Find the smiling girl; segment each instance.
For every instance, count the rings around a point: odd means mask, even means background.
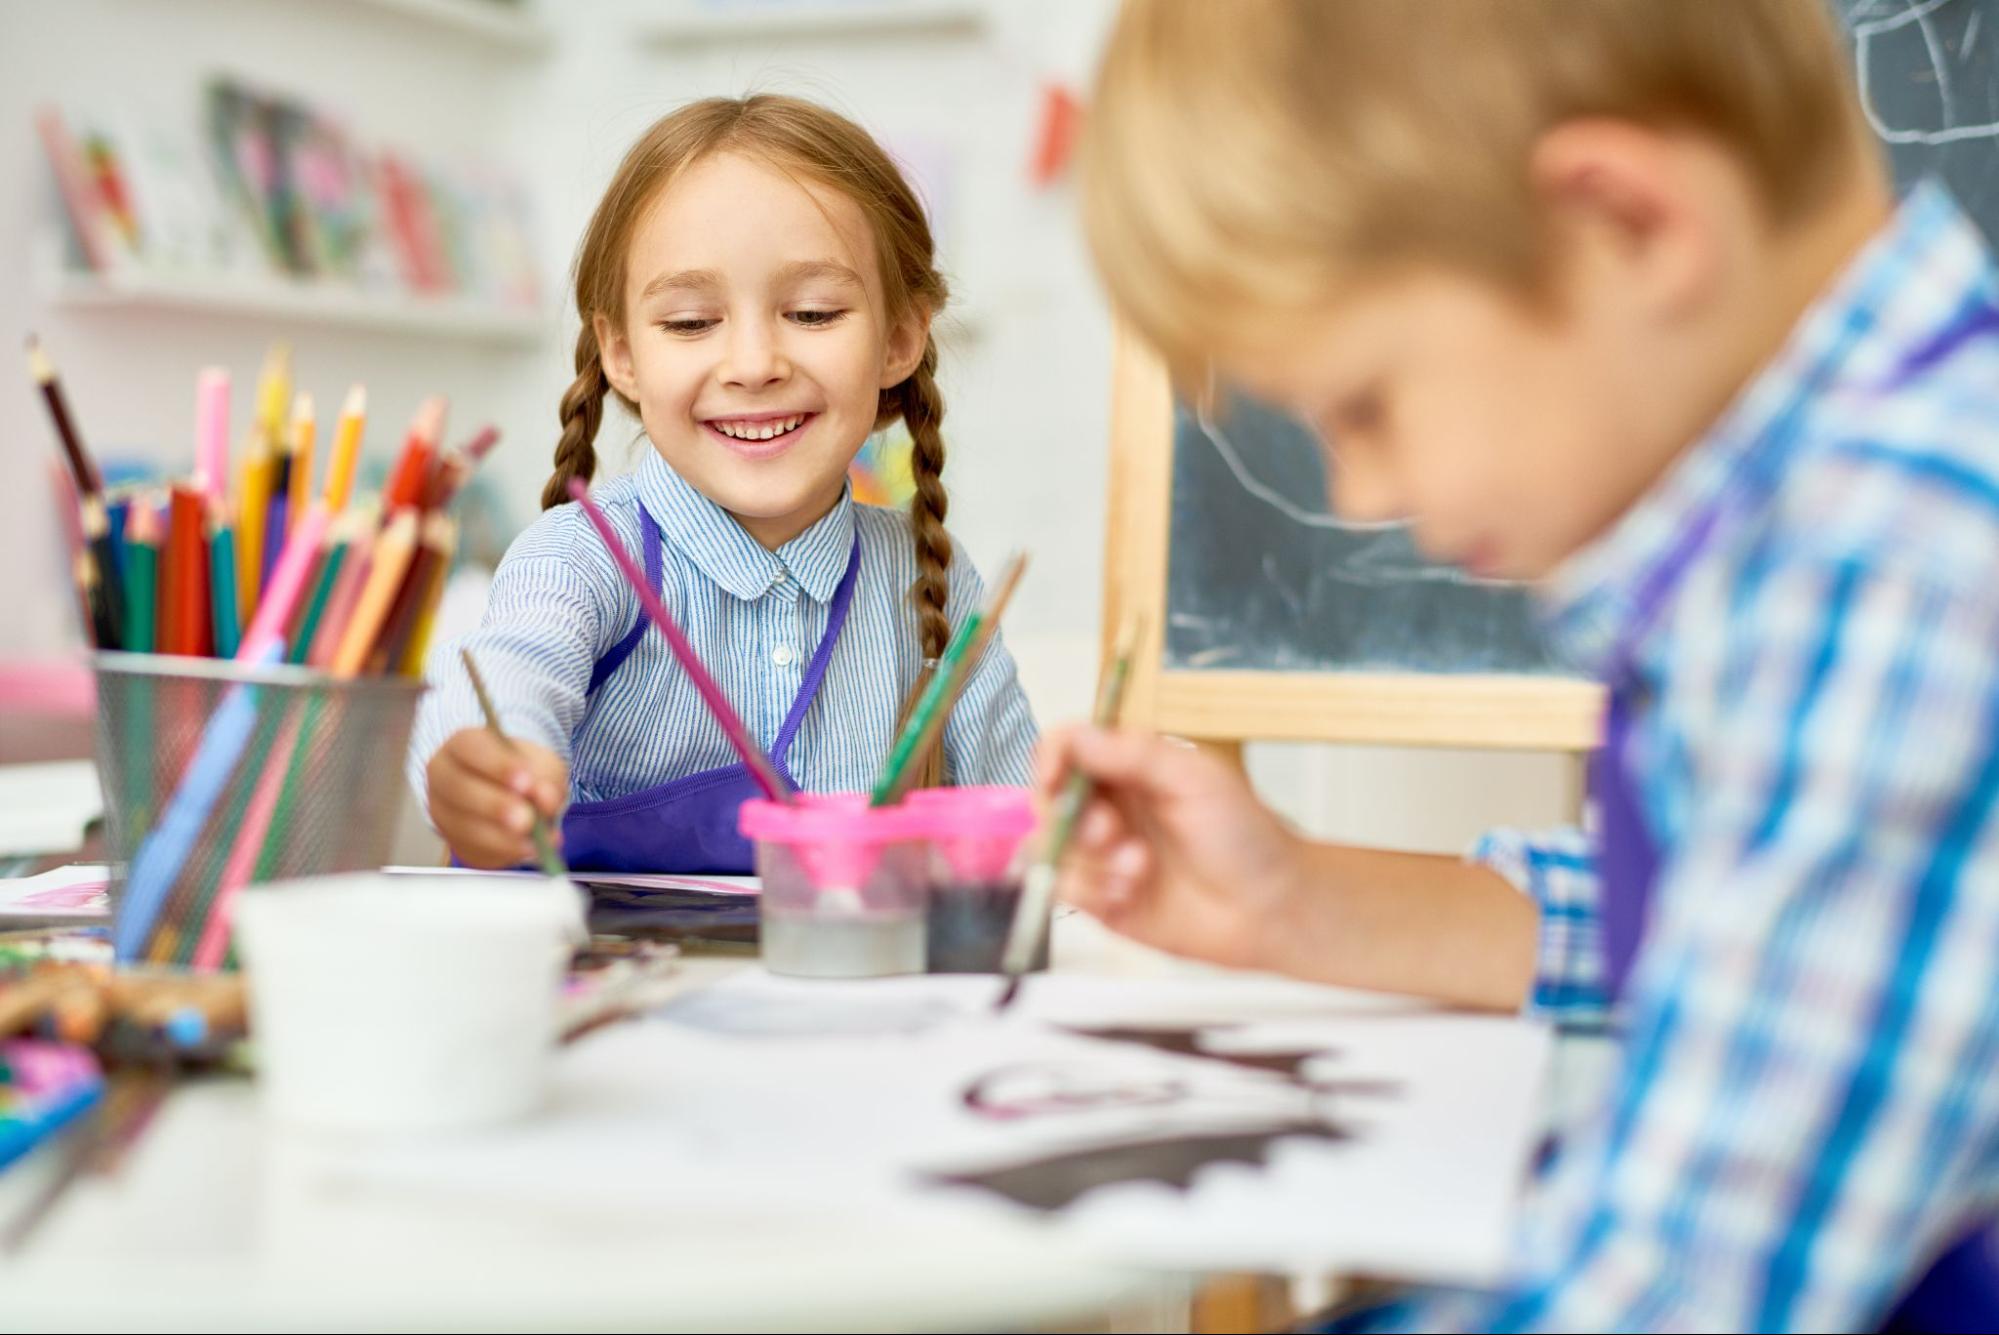
[[[433,656],[432,687],[412,741],[411,772],[437,828],[463,863],[492,867],[528,861],[531,814],[559,815],[567,857],[575,868],[743,872],[751,865],[735,809],[754,787],[575,504],[561,502],[571,478],[591,479],[605,396],[613,394],[639,418],[648,446],[634,472],[604,484],[596,497],[747,723],[790,779],[809,792],[865,789],[957,621],[983,598],[979,579],[944,528],[942,403],[930,326],[947,298],[920,203],[885,152],[854,123],[800,99],[764,96],[694,102],[658,122],[629,150],[586,230],[575,267],[580,334],[542,517],[517,539],[497,573],[481,628],[467,637],[517,752],[488,733],[455,649]],[[928,777],[963,784],[1026,782],[1035,729],[1008,654],[997,638],[976,667]],[[911,434],[916,493],[907,514],[853,502],[847,467],[872,433],[900,419]]]

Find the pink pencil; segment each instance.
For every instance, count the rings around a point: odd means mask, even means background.
[[[207,367],[199,373],[197,388],[197,412],[196,435],[197,450],[196,487],[213,503],[208,508],[226,504],[228,483],[228,441],[230,382],[228,371],[220,367]]]
[[[264,768],[237,832],[235,844],[218,880],[217,888],[190,963],[200,972],[212,972],[219,968],[227,951],[235,897],[248,881],[255,862],[264,845],[265,837],[289,767],[285,761],[291,754],[298,732],[297,720],[287,720],[284,737],[269,754],[280,759]]]
[[[303,592],[309,571],[331,519],[331,513],[323,503],[316,501],[291,533],[259,601],[256,614],[245,634],[237,656],[238,661],[253,661],[261,657],[268,645],[280,639]]]
[[[600,536],[649,618],[667,641],[673,653],[754,778],[771,801],[790,803],[794,797],[792,788],[753,739],[719,687],[707,671],[696,652],[653,591],[648,582],[589,495],[586,485],[579,479],[571,479],[569,491]]]

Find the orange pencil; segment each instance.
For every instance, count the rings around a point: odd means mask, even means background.
[[[415,554],[419,516],[415,509],[398,509],[376,544],[367,580],[344,627],[330,667],[335,677],[346,679],[358,675],[372,650]]]
[[[311,493],[311,482],[316,434],[316,420],[312,395],[302,391],[296,396],[292,420],[292,441],[287,518],[287,533],[294,529],[305,513]]]
[[[403,507],[420,506],[429,487],[430,475],[442,429],[446,405],[443,397],[433,396],[422,403],[414,419],[384,494],[384,510],[389,514]]]
[[[336,430],[329,466],[324,496],[329,509],[337,513],[346,507],[351,488],[366,417],[366,394],[364,386],[357,383],[348,389]]]

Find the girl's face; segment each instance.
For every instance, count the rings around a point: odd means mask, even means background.
[[[860,207],[844,194],[792,177],[754,158],[723,152],[690,166],[654,201],[636,228],[628,261],[622,329],[600,315],[595,325],[611,385],[637,404],[648,438],[677,473],[731,514],[767,549],[782,545],[823,516],[839,498],[849,464],[874,428],[881,393],[912,374],[928,337],[926,312],[890,326],[872,234]]]

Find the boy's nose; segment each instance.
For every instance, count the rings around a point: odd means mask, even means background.
[[[782,381],[788,373],[788,366],[778,342],[771,332],[756,321],[732,321],[720,375],[726,384],[752,389],[761,388]]]

